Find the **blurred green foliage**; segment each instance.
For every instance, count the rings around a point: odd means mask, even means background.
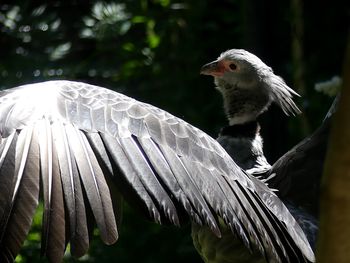
[[[160,107],[188,121],[214,136],[225,123],[220,96],[213,88],[212,80],[198,75],[201,65],[214,59],[224,50],[231,48],[245,48],[257,54],[293,87],[292,76],[293,68],[299,66],[291,64],[291,39],[293,35],[293,18],[289,1],[197,0],[135,0],[113,1],[85,1],[81,0],[44,2],[24,0],[20,1],[0,1],[0,89],[6,89],[17,85],[52,79],[66,79],[83,81],[107,87]],[[318,125],[330,102],[329,98],[314,91],[314,83],[325,80],[341,73],[342,59],[348,27],[348,8],[344,1],[322,1],[310,0],[303,4],[305,32],[303,42],[306,90],[303,99],[298,101],[304,110],[312,128]],[[96,237],[92,242],[90,254],[78,260],[88,262],[201,262],[192,248],[189,225],[180,230],[173,227],[159,227],[142,219],[127,207],[121,230],[121,237],[117,244],[109,247],[105,246]],[[279,155],[300,139],[301,135],[298,118],[288,124],[286,118],[278,111],[263,118],[274,125],[263,127],[265,134],[265,149],[272,159]],[[40,256],[40,225],[42,208],[39,208],[30,233],[17,262],[45,262]],[[77,262],[67,253],[65,262]]]
[[[172,263],[179,262],[201,262],[200,258],[193,248],[189,225],[179,228],[171,226],[160,226],[145,220],[141,215],[136,213],[126,204],[123,217],[123,222],[119,231],[119,239],[116,244],[109,246],[105,245],[99,238],[97,229],[94,233],[93,238],[90,244],[90,249],[88,254],[78,259],[71,257],[69,250],[69,244],[64,257],[64,262],[70,263],[75,262],[84,262],[88,263],[99,262],[143,262],[147,263],[158,262],[168,262]],[[41,226],[42,212],[42,206],[39,207],[34,219],[32,228],[24,245],[20,255],[15,259],[17,263],[43,262],[44,263],[49,261],[40,255]]]

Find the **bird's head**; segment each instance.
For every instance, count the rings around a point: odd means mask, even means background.
[[[228,114],[233,111],[237,111],[235,104],[244,104],[246,111],[252,110],[250,119],[255,118],[265,110],[273,102],[280,106],[286,115],[290,114],[294,115],[301,112],[292,100],[293,96],[299,96],[295,91],[288,87],[282,78],[274,74],[273,70],[254,54],[242,49],[232,49],[222,53],[215,61],[205,64],[201,69],[200,73],[204,75],[209,75],[214,77],[214,81],[218,90],[222,93],[226,103],[225,108]],[[249,104],[248,106],[243,103]]]
[[[214,77],[216,83],[221,83],[226,82],[230,84],[235,84],[243,86],[250,83],[254,82],[258,82],[265,73],[272,72],[271,68],[265,64],[256,56],[249,52],[242,49],[232,49],[222,53],[217,60],[204,65],[201,69],[200,73],[204,75],[210,75]]]

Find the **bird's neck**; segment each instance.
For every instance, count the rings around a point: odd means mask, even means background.
[[[270,104],[270,97],[259,87],[255,87],[243,88],[236,84],[221,83],[217,88],[222,93],[224,105],[224,109],[230,125],[242,124],[250,122],[256,121],[257,117],[267,109]]]
[[[265,173],[269,168],[270,170],[270,165],[267,161],[264,155],[263,148],[263,141],[260,135],[260,126],[257,121],[253,121],[242,124],[231,125],[223,128],[222,129],[217,140],[223,147],[236,163],[236,164],[249,173],[254,174],[256,173],[259,174]]]
[[[263,150],[263,140],[260,134],[260,126],[257,120],[258,116],[267,109],[270,103],[270,97],[259,87],[255,87],[251,86],[247,88],[241,88],[237,85],[227,85],[218,87],[223,96],[225,112],[229,121],[229,126],[222,129],[218,140],[233,159],[241,168],[252,174],[259,173],[257,174],[263,173],[269,169],[270,165],[265,158]]]

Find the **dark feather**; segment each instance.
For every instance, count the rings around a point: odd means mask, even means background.
[[[177,179],[175,175],[168,162],[154,141],[150,138],[139,138],[138,140],[143,149],[147,155],[150,163],[151,163],[160,179],[160,180],[170,192],[173,197],[182,205],[189,215],[194,215],[196,213],[188,195],[191,190],[190,188],[183,189],[183,187]],[[178,224],[179,222],[175,223]]]
[[[215,218],[213,216],[211,211],[203,197],[201,192],[181,160],[181,157],[176,154],[173,150],[165,146],[159,145],[160,149],[162,153],[166,159],[178,182],[182,189],[186,189],[186,192],[190,201],[195,209],[195,215],[190,215],[199,225],[204,223],[209,226],[212,231],[218,236],[221,236],[220,231]]]
[[[229,186],[225,179],[219,174],[217,170],[209,170],[198,163],[195,162],[191,163],[184,157],[182,160],[184,164],[199,188],[208,203],[211,207],[225,222],[230,228],[232,232],[236,232],[248,248],[251,249],[251,242],[257,245],[261,250],[263,252],[262,246],[253,240],[258,239],[255,231],[248,232],[247,229],[252,229],[251,225],[246,225],[245,215],[242,218],[242,215],[238,216],[232,211],[238,211],[243,209],[239,207],[239,202],[232,202],[233,198],[229,189]],[[251,240],[250,237],[254,237]],[[232,206],[234,203],[235,207]],[[243,220],[239,219],[243,218]]]
[[[1,138],[0,176],[0,217],[0,239],[1,241],[11,212],[12,206],[12,197],[15,185],[15,166],[16,146],[18,137],[18,133],[15,131],[6,138]]]
[[[131,137],[120,137],[119,140],[121,146],[130,162],[133,166],[136,172],[145,188],[156,203],[160,211],[166,216],[169,221],[179,226],[179,220],[175,206],[160,182],[159,183],[158,177],[153,167],[146,157],[147,155],[144,154],[143,150],[134,138],[130,136]]]
[[[37,122],[34,132],[37,132],[37,136],[39,141],[40,162],[44,200],[43,226],[42,231],[42,241],[41,250],[43,255],[47,255],[51,263],[52,262],[61,262],[64,254],[65,246],[65,215],[60,171],[58,163],[58,159],[54,143],[53,144],[51,126],[47,120],[43,119],[42,121]]]
[[[135,170],[129,160],[126,154],[122,148],[120,144],[115,138],[110,136],[106,134],[101,134],[104,143],[110,155],[118,169],[122,173],[116,173],[116,175],[123,175],[123,178],[120,178],[120,180],[124,180],[126,187],[129,186],[128,190],[136,195],[137,201],[139,205],[143,205],[145,206],[149,216],[157,222],[160,223],[161,221],[161,215],[155,203],[145,188],[137,175]],[[123,188],[120,189],[123,191]]]
[[[15,184],[11,198],[11,203],[7,215],[2,215],[8,218],[2,225],[1,231],[2,235],[0,243],[0,262],[12,262],[18,253],[30,229],[30,228],[35,210],[38,204],[39,194],[39,150],[36,138],[32,138],[32,127],[27,127],[19,133],[16,146],[15,169],[10,168],[9,172],[14,170],[15,174],[7,174],[15,180]]]
[[[70,241],[72,255],[79,257],[85,254],[89,247],[89,237],[85,205],[83,196],[81,183],[78,170],[70,148],[65,129],[63,124],[59,122],[52,124],[52,134],[55,145],[60,172],[66,210],[66,217],[69,221],[69,235],[67,241]]]
[[[113,175],[117,169],[108,154],[101,137],[99,133],[94,132],[90,133],[85,132],[85,135],[89,142],[94,152],[105,175],[105,178],[109,188],[113,205],[114,214],[116,218],[117,228],[121,225],[122,218],[123,202],[123,198],[121,194],[117,188],[115,183],[113,180]]]
[[[65,126],[70,148],[73,155],[79,171],[80,177],[84,187],[86,195],[95,218],[102,240],[107,244],[112,244],[116,242],[118,235],[115,218],[112,207],[112,203],[108,187],[101,169],[95,156],[84,134],[70,125]]]
[[[328,146],[328,140],[330,132],[332,116],[335,110],[337,101],[336,99],[322,124],[314,133],[303,140],[286,153],[276,161],[270,170],[267,176],[273,175],[267,182],[271,188],[279,189],[279,196],[301,206],[317,218],[318,214],[321,179],[326,153]]]

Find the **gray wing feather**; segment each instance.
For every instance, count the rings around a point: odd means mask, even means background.
[[[69,144],[79,171],[80,177],[84,187],[86,195],[93,213],[103,241],[107,244],[111,244],[115,243],[118,237],[116,222],[113,211],[109,190],[102,171],[94,154],[83,132],[75,128],[71,125],[67,124],[65,127]]]
[[[162,213],[164,213],[171,223],[179,225],[179,220],[176,209],[174,204],[161,184],[158,179],[158,177],[148,161],[145,156],[144,152],[141,150],[133,137],[120,137],[119,139],[121,147],[124,149],[126,155],[130,162],[133,166],[137,174],[143,176],[139,176],[141,182],[144,186],[153,199],[157,204]]]
[[[132,190],[137,197],[139,201],[140,199],[146,207],[151,218],[153,218],[157,223],[161,223],[161,215],[156,204],[155,203],[137,175],[135,170],[120,144],[115,138],[106,134],[101,134],[101,136],[111,157],[117,166],[119,171],[123,174],[127,184],[131,187],[131,192]]]
[[[113,175],[114,175],[116,170],[115,165],[109,156],[106,148],[99,133],[95,132],[84,132],[85,135],[89,142],[94,153],[97,158],[102,169],[106,176],[105,177],[107,183],[110,190],[111,195],[113,204],[114,212],[118,227],[121,223],[123,202],[123,198],[116,186],[116,181]]]
[[[42,255],[47,255],[51,262],[61,262],[64,254],[65,244],[65,215],[60,171],[58,163],[57,155],[52,138],[52,133],[50,123],[44,119],[37,122],[34,128],[34,132],[36,132],[39,144],[40,159],[40,163],[43,193],[44,205],[42,236],[42,243],[41,247]]]
[[[107,152],[109,152],[108,151],[105,146],[100,134],[96,132],[85,132],[85,134],[87,138],[95,153],[96,157],[100,157],[100,162],[102,163],[104,168],[109,175],[113,175],[113,163],[110,158]]]
[[[15,131],[7,137],[1,139],[1,146],[0,169],[0,177],[1,181],[0,188],[0,198],[1,202],[0,211],[0,233],[4,233],[8,219],[9,213],[10,208],[11,210],[12,197],[14,186],[15,165],[16,148],[18,133]]]
[[[6,205],[9,209],[1,216],[0,261],[3,262],[12,262],[18,253],[29,231],[36,208],[38,204],[39,194],[39,164],[38,159],[39,151],[37,142],[34,138],[32,141],[32,132],[33,128],[29,126],[20,131],[15,147],[16,149],[16,158],[11,160],[15,162],[15,169],[11,168],[9,170],[10,174],[5,172],[2,176],[8,176],[14,180],[14,185],[10,202]],[[8,153],[12,152],[11,148]],[[3,170],[7,170],[5,166]],[[8,163],[4,162],[3,165]]]
[[[67,242],[69,239],[71,246],[71,251],[72,255],[79,257],[85,254],[89,247],[89,240],[88,227],[86,215],[86,211],[82,188],[78,170],[76,163],[70,149],[68,140],[64,125],[57,122],[52,124],[52,133],[56,151],[57,151],[58,163],[61,174],[61,179],[65,204],[67,208],[66,212],[69,223],[69,232]]]
[[[168,163],[168,164],[181,188],[185,190],[187,195],[189,199],[192,204],[195,213],[190,215],[194,221],[201,225],[204,223],[209,226],[216,235],[220,236],[220,231],[217,224],[215,219],[212,214],[207,204],[202,195],[200,190],[194,181],[191,175],[183,163],[182,158],[177,155],[173,150],[168,147],[163,145],[159,145],[161,152],[164,156]]]
[[[234,197],[231,194],[232,192],[226,180],[220,176],[216,170],[209,170],[198,163],[191,163],[186,159],[184,157],[183,161],[186,167],[190,172],[199,189],[202,189],[202,193],[208,203],[213,209],[225,222],[230,228],[232,232],[237,232],[247,247],[251,248],[250,242],[254,241],[257,237],[255,231],[246,231],[252,227],[246,219],[244,215],[237,216],[234,212],[243,209],[239,206],[239,202],[232,202]],[[263,249],[260,244],[261,251],[263,254]],[[259,242],[255,243],[258,245]]]
[[[160,179],[169,190],[172,196],[179,202],[180,202],[189,215],[196,215],[195,209],[192,204],[189,197],[188,198],[188,193],[192,191],[191,188],[187,188],[178,181],[174,172],[171,168],[168,161],[164,156],[159,148],[154,141],[150,138],[139,138],[139,142],[142,148],[147,154],[148,159],[150,163],[155,170]],[[176,225],[180,223],[177,221]]]

